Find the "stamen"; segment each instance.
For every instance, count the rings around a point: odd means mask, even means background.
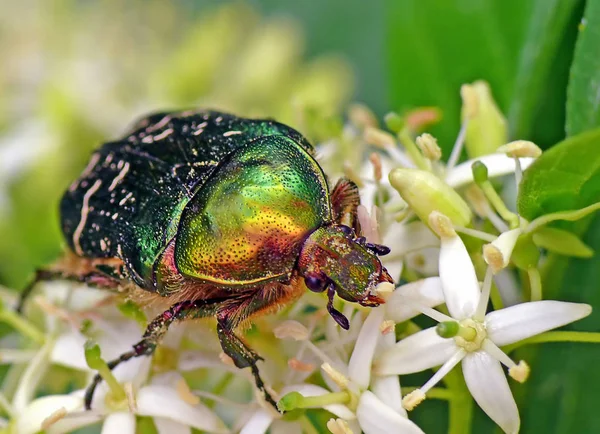
[[[433,161],[439,161],[442,155],[442,152],[439,146],[438,147],[437,139],[428,133],[424,133],[416,138],[416,143],[419,148],[425,157]]]
[[[402,400],[402,405],[407,411],[411,411],[415,408],[422,402],[426,399],[425,393],[420,389],[416,389],[405,396]]]
[[[531,370],[529,366],[525,361],[521,360],[518,365],[512,366],[514,367],[509,368],[509,376],[514,379],[520,383],[524,383],[528,378]]]
[[[61,407],[46,418],[43,421],[41,425],[41,430],[44,431],[48,430],[49,428],[57,422],[62,419],[67,415],[67,411],[65,407]]]
[[[423,314],[437,321],[438,322],[455,321],[454,319],[447,315],[432,308],[424,306],[420,304],[416,304],[412,307],[414,307],[418,310]]]
[[[176,383],[176,390],[179,397],[185,402],[191,405],[197,405],[200,401],[199,397],[192,393],[186,381],[182,378]]]
[[[290,320],[286,320],[274,328],[273,332],[276,338],[281,339],[293,339],[297,341],[303,341],[309,338],[309,334],[308,329],[298,321]]]
[[[433,376],[424,384],[419,390],[424,394],[433,387],[449,372],[466,356],[467,352],[463,349],[459,349],[453,354],[451,358],[447,360]]]
[[[342,389],[347,389],[350,381],[349,379],[331,365],[328,363],[324,363],[320,366],[326,374]]]
[[[332,434],[354,434],[349,425],[345,420],[339,418],[335,419],[331,418],[327,423],[327,427]]]
[[[446,172],[448,173],[451,169],[455,167],[459,159],[463,149],[469,120],[467,117],[462,123],[457,137],[450,156],[446,165]]]
[[[309,363],[305,363],[301,361],[296,358],[292,358],[288,360],[288,366],[289,368],[299,372],[311,372],[315,369],[315,365]]]
[[[385,335],[391,333],[395,330],[395,322],[392,320],[386,320],[381,323],[380,328],[379,328],[382,335]]]
[[[137,411],[137,403],[135,395],[133,388],[133,384],[130,382],[126,382],[128,383],[124,383],[123,387],[126,395],[129,412],[133,414]]]
[[[505,353],[495,344],[489,339],[485,339],[482,346],[482,349],[494,358],[504,365],[510,370],[511,368],[516,366],[516,363]]]
[[[362,104],[354,103],[356,104],[351,104],[348,110],[348,118],[351,124],[360,130],[370,127],[376,128],[378,126],[378,122],[377,118],[371,110],[366,106]]]
[[[483,321],[486,313],[491,291],[493,271],[492,272],[492,267],[488,267],[485,275],[482,287],[482,291],[477,308],[472,318],[477,321]]]
[[[429,225],[432,229],[441,239],[448,238],[452,238],[457,236],[456,232],[453,227],[452,221],[448,217],[438,211],[434,211],[429,214]]]

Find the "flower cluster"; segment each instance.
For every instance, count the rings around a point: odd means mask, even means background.
[[[132,304],[110,294],[63,283],[46,284],[34,301],[27,320],[12,313],[10,293],[4,294],[0,320],[20,332],[21,337],[7,336],[0,351],[0,361],[12,365],[0,395],[5,433],[65,433],[86,425],[101,424],[103,433],[132,432],[187,433],[193,428],[212,433],[323,432],[325,427],[334,434],[422,433],[409,412],[428,398],[446,400],[452,408],[449,424],[454,432],[469,432],[470,420],[459,415],[469,413],[474,401],[505,433],[518,433],[521,419],[506,375],[519,384],[526,381],[531,371],[526,361],[512,359],[511,351],[529,342],[545,342],[546,332],[590,315],[590,305],[544,299],[539,263],[541,249],[561,248],[548,240],[574,236],[546,226],[553,220],[581,218],[596,207],[540,217],[530,222],[517,214],[511,198],[519,188],[523,171],[542,153],[531,141],[508,141],[505,121],[484,82],[462,86],[463,121],[455,146],[445,164],[436,139],[424,131],[440,117],[434,108],[421,109],[401,115],[392,113],[385,117],[386,129],[382,129],[371,112],[363,106],[352,106],[342,136],[321,146],[322,164],[330,175],[343,174],[361,186],[360,224],[367,241],[389,246],[392,253],[382,260],[397,284],[381,283],[376,291],[387,303],[371,310],[336,300],[337,306],[350,320],[350,331],[342,331],[327,314],[321,294],[309,293],[279,314],[258,318],[246,337],[266,360],[260,366],[273,395],[278,397],[279,413],[261,399],[247,370],[237,370],[221,351],[210,324],[182,324],[171,329],[153,358],[135,358],[111,371],[105,362],[128,350],[144,330],[145,315]],[[105,379],[95,396],[91,412],[83,409],[84,387],[96,371]],[[402,376],[438,367],[429,380],[419,387],[401,387]],[[550,339],[600,341],[598,336],[555,332]],[[569,251],[582,257],[590,253],[582,243]],[[464,146],[470,159],[459,164]],[[427,328],[426,316],[438,323]],[[454,369],[460,362],[462,373]]]

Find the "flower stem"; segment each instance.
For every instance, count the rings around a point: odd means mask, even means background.
[[[520,347],[525,345],[552,342],[569,342],[592,343],[600,343],[600,332],[594,332],[564,331],[550,331],[552,332],[547,332],[534,336],[504,347],[503,350],[507,353],[511,352]]]
[[[0,322],[5,322],[23,335],[28,337],[40,344],[45,343],[45,335],[37,327],[15,312],[5,308],[0,311]]]
[[[503,219],[509,223],[510,228],[515,228],[519,227],[520,222],[518,216],[514,213],[509,210],[496,191],[489,180],[487,180],[479,185],[487,199],[500,215]]]
[[[530,295],[531,301],[538,301],[542,300],[542,284],[540,272],[537,268],[528,268],[527,273],[529,278],[530,288]]]
[[[398,133],[398,138],[401,144],[403,145],[411,159],[419,169],[424,170],[430,170],[428,163],[424,157],[414,141],[410,135],[408,130],[405,128]]]

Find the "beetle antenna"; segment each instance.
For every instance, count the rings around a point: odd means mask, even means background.
[[[349,326],[349,321],[340,311],[336,310],[333,306],[333,301],[335,294],[335,289],[333,284],[331,283],[328,287],[327,291],[328,299],[327,309],[329,313],[332,317],[343,329],[348,330],[350,325]]]

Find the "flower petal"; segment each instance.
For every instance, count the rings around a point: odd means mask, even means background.
[[[182,400],[173,388],[157,385],[150,385],[140,389],[137,396],[138,414],[147,416],[168,418],[195,428],[209,432],[224,433],[228,431],[222,421],[210,410],[201,404],[192,405]]]
[[[126,412],[119,412],[115,413],[109,414],[106,418],[102,428],[101,434],[111,434],[115,433],[124,434],[135,434],[135,428],[136,424],[135,417],[133,414]]]
[[[492,312],[486,315],[485,320],[488,337],[498,346],[507,345],[578,320],[585,317],[591,313],[592,307],[586,304],[545,300],[534,302],[528,302]]]
[[[416,221],[408,223],[398,223],[392,224],[385,236],[384,240],[384,244],[391,248],[390,257],[402,256],[408,253],[417,251],[429,247],[439,247],[440,243],[439,239],[434,234],[429,227],[420,221]],[[383,260],[384,264],[386,259],[384,256]]]
[[[356,343],[348,364],[348,375],[351,381],[363,389],[367,388],[370,382],[371,372],[371,366],[376,347],[381,333],[380,328],[386,309],[382,306],[377,308],[372,309],[361,327]]]
[[[404,417],[407,417],[407,413],[402,404],[401,388],[399,378],[396,374],[389,376],[377,376],[372,379],[371,390],[377,397],[379,399],[392,409]]]
[[[431,277],[403,285],[397,288],[390,296],[386,302],[385,306],[386,312],[386,317],[398,323],[406,321],[420,314],[420,307],[426,307],[431,308],[444,303],[444,296],[440,277]]]
[[[190,427],[179,422],[166,418],[157,417],[153,419],[156,428],[159,434],[191,434],[191,429]]]
[[[419,427],[407,418],[399,414],[389,407],[379,399],[371,391],[365,391],[360,397],[356,413],[359,424],[365,434],[409,433],[410,434],[424,433]]]
[[[518,433],[520,421],[517,407],[505,375],[499,362],[483,351],[478,351],[467,355],[463,360],[462,365],[463,372],[466,383],[474,399],[487,415],[507,433]]]
[[[398,342],[391,348],[382,352],[381,356],[376,360],[374,370],[380,375],[399,375],[419,372],[442,364],[450,358],[457,351],[457,347],[453,339],[444,339],[437,334],[435,326],[412,335]]]
[[[458,188],[473,182],[472,165],[475,161],[479,161],[486,165],[488,169],[488,177],[491,178],[510,174],[515,172],[516,165],[514,159],[508,157],[502,153],[495,153],[466,161],[458,165],[447,173],[445,181],[454,188]],[[527,168],[535,159],[533,158],[519,158],[523,170]]]
[[[67,395],[50,395],[33,400],[17,417],[16,420],[16,432],[23,434],[31,434],[39,432],[45,419],[63,407],[68,413],[83,408],[83,398]],[[48,433],[57,434],[66,433],[81,427],[97,422],[101,417],[95,413],[89,412],[81,412],[74,415],[70,415],[59,420],[46,430]]]
[[[52,339],[48,339],[47,341],[31,360],[22,374],[17,388],[13,396],[13,408],[18,412],[25,408],[32,400],[37,387],[47,370],[50,363],[50,356],[54,343]]]
[[[266,433],[273,421],[273,416],[266,410],[261,408],[256,411],[249,419],[244,425],[240,431],[240,434],[262,434]]]
[[[473,315],[479,302],[480,294],[480,286],[469,254],[464,244],[458,235],[442,239],[440,251],[439,268],[439,272],[443,288],[445,301],[449,312],[454,319],[461,320]]]

